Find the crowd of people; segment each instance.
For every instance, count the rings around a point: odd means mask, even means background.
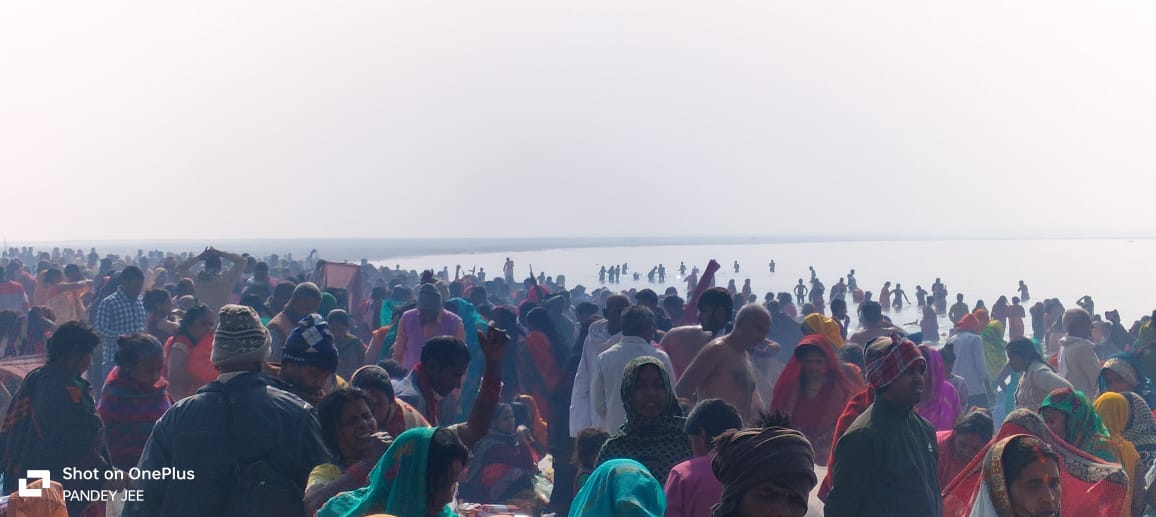
[[[101,256],[94,250],[12,248],[0,260],[0,361],[43,359],[14,386],[0,385],[0,465],[10,510],[57,501],[69,515],[102,515],[114,508],[129,516],[182,515],[438,516],[476,513],[478,504],[515,506],[518,513],[586,516],[852,516],[1141,516],[1156,509],[1156,422],[1150,378],[1156,376],[1156,324],[1147,316],[1125,329],[1116,310],[1098,313],[1090,296],[1068,308],[1053,298],[1024,309],[1029,289],[1020,281],[1017,297],[968,307],[961,293],[949,309],[947,286],[940,280],[914,291],[925,316],[911,333],[886,314],[910,301],[899,284],[886,283],[876,297],[858,287],[853,269],[828,292],[812,269],[809,289],[801,278],[793,293],[767,293],[761,304],[747,286],[716,287],[717,261],[695,270],[687,291],[568,287],[563,275],[532,274],[516,282],[514,262],[507,258],[500,277],[486,278],[484,269],[408,271],[361,262],[352,281],[337,282],[320,257],[257,257],[207,248],[201,253],[138,252],[136,256]],[[29,469],[165,472],[164,476],[51,477],[50,498],[23,498],[16,488]],[[141,497],[101,504],[58,496],[62,490],[138,490]],[[606,270],[612,284],[630,269],[624,263]],[[954,324],[941,334],[937,320],[946,314]],[[650,272],[664,280],[664,266]]]

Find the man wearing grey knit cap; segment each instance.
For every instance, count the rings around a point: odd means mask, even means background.
[[[139,500],[127,503],[123,516],[183,515],[241,515],[272,516],[305,514],[302,498],[310,469],[329,460],[312,407],[294,395],[268,385],[261,371],[270,353],[269,335],[252,308],[228,304],[221,309],[210,361],[220,370],[220,377],[174,405],[155,425],[143,451],[139,466],[142,471],[159,472],[164,468],[173,475],[139,478],[132,487],[143,491]],[[269,497],[269,487],[302,495]]]

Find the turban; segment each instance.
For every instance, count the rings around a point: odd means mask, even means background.
[[[821,335],[827,339],[832,345],[836,351],[840,350],[844,345],[844,341],[841,334],[841,325],[833,319],[818,313],[813,313],[804,317],[803,324],[813,332]]]
[[[926,360],[912,341],[895,336],[874,338],[868,345],[865,354],[866,372],[868,383],[876,389],[882,388],[892,383],[910,367]]]
[[[712,470],[715,476],[725,487],[719,504],[714,506],[713,515],[729,514],[745,493],[766,482],[773,482],[787,488],[804,501],[808,500],[811,491],[817,483],[814,467],[814,454],[810,442],[797,430],[779,427],[726,431],[717,438],[715,456],[712,462]]]

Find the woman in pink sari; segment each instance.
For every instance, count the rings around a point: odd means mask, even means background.
[[[954,386],[949,383],[945,377],[945,371],[944,364],[939,351],[922,344],[920,349],[927,362],[925,377],[927,388],[924,392],[925,399],[916,406],[917,413],[931,423],[937,431],[947,431],[952,429],[958,417],[962,411],[959,398]]]
[[[998,434],[943,491],[944,517],[962,517],[970,515],[980,489],[983,476],[983,461],[989,449],[1004,439],[1019,434],[1028,434],[1038,438],[1052,447],[1060,457],[1062,497],[1061,506],[1064,515],[1077,515],[1083,517],[1116,517],[1121,515],[1122,507],[1127,492],[1128,478],[1120,465],[1103,461],[1073,447],[1055,435],[1038,414],[1027,409],[1017,409],[1009,414]]]

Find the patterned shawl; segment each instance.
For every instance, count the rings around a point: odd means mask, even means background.
[[[1147,472],[1156,460],[1156,420],[1149,405],[1138,394],[1131,392],[1121,394],[1129,401],[1130,415],[1123,431],[1124,438],[1133,443],[1140,456],[1140,461],[1144,466],[1142,471]]]
[[[1066,426],[1064,440],[1073,446],[1101,459],[1111,462],[1119,462],[1109,445],[1109,433],[1091,404],[1083,393],[1069,388],[1061,388],[1053,391],[1043,402],[1040,409],[1049,408],[1063,412],[1066,416]]]
[[[1003,465],[1005,448],[1014,441],[1029,440],[1040,443],[1039,439],[1031,435],[1025,434],[1019,434],[1002,439],[989,448],[988,452],[983,457],[983,474],[981,484],[975,502],[972,507],[970,517],[1010,517],[1015,515],[1007,487],[1007,482]]]
[[[1005,439],[1020,434],[1029,434],[1038,438],[1052,447],[1060,457],[1062,496],[1061,506],[1065,515],[1078,515],[1082,517],[1118,517],[1127,491],[1128,478],[1120,465],[1103,461],[1075,448],[1052,433],[1040,415],[1028,409],[1017,409],[1008,415],[998,433],[983,451],[970,462],[943,491],[944,517],[964,517],[969,515],[979,494],[983,473],[983,461],[992,448]]]

